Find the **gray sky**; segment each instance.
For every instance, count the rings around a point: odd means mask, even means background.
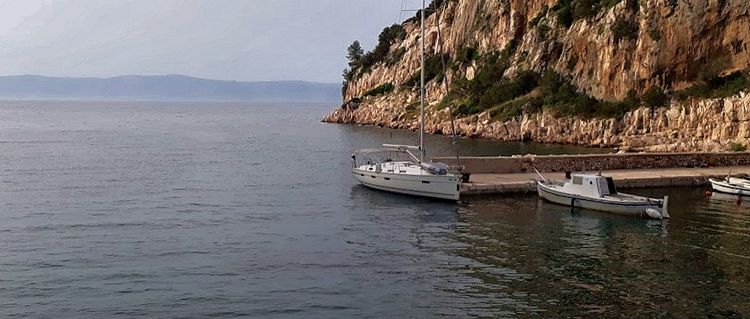
[[[35,74],[53,76],[85,76],[104,77],[129,74],[182,74],[205,78],[256,81],[261,80],[302,80],[322,82],[337,82],[341,80],[341,72],[346,65],[345,48],[358,38],[366,49],[372,48],[381,29],[413,14],[401,12],[401,7],[417,7],[420,1],[410,0],[0,0],[0,75]]]

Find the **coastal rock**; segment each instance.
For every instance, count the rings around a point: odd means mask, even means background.
[[[502,75],[511,76],[523,70],[553,70],[565,77],[581,92],[602,100],[622,100],[631,91],[641,95],[653,86],[668,91],[689,87],[706,74],[723,75],[750,68],[750,1],[742,0],[624,0],[587,18],[577,19],[568,27],[559,22],[554,8],[559,0],[513,0],[491,1],[456,0],[446,1],[426,21],[426,44],[428,54],[447,54],[454,57],[461,49],[472,47],[480,54],[500,52],[512,45],[515,49],[510,54],[511,67]],[[427,106],[426,129],[428,133],[451,134],[454,126],[458,135],[506,140],[530,140],[547,143],[564,143],[619,148],[631,151],[707,151],[728,149],[732,143],[750,144],[750,97],[745,93],[722,99],[690,100],[655,109],[644,107],[629,112],[620,119],[602,119],[557,117],[547,112],[528,114],[502,122],[494,120],[489,112],[459,118],[451,125],[450,110],[438,106],[448,90],[446,82],[430,81],[426,86]],[[353,101],[380,84],[391,83],[396,87],[391,93],[363,99],[354,105],[336,109],[324,118],[325,122],[375,125],[413,130],[418,128],[418,90],[409,81],[420,68],[419,25],[415,19],[403,23],[406,36],[392,45],[390,52],[403,52],[397,60],[374,64],[369,70],[355,73],[344,89],[344,101]],[[473,79],[479,67],[475,62],[453,66],[445,76],[451,82],[457,79]],[[624,39],[618,38],[612,28],[619,21],[628,21],[636,26],[633,34]]]
[[[546,112],[524,116],[519,120],[513,118],[504,122],[491,122],[488,112],[455,120],[456,135],[510,141],[530,140],[545,143],[561,143],[600,147],[615,147],[628,151],[667,152],[688,151],[728,151],[732,143],[749,144],[750,138],[750,94],[742,93],[734,97],[723,99],[711,99],[683,104],[675,102],[668,107],[653,109],[643,107],[628,113],[621,119],[592,119],[569,117],[557,117]],[[385,96],[364,101],[367,107],[354,110],[338,109],[324,118],[324,122],[374,125],[415,130],[419,128],[417,114],[394,106],[394,96]],[[426,132],[432,134],[453,134],[448,110],[426,112]]]

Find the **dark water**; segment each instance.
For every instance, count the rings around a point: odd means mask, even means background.
[[[329,108],[321,105],[273,105],[57,102],[2,102],[0,112],[0,317],[62,318],[197,317],[327,318],[382,317],[620,317],[735,318],[750,317],[750,207],[736,205],[734,198],[707,200],[700,189],[643,190],[639,193],[670,194],[672,220],[660,222],[571,210],[538,201],[535,196],[472,198],[458,205],[374,192],[356,185],[348,172],[351,149],[411,140],[409,133],[353,126],[325,125],[317,121]],[[462,140],[460,147],[464,155],[576,152],[577,148]],[[451,145],[446,137],[429,138],[437,153],[450,155]]]

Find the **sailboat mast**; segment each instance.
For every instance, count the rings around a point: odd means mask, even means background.
[[[419,146],[420,152],[420,161],[424,162],[424,158],[426,153],[424,146],[424,122],[425,90],[424,85],[425,87],[425,1],[427,0],[422,0],[421,21],[421,37],[420,35],[421,43],[421,48],[420,55],[421,59],[420,84],[420,134]]]

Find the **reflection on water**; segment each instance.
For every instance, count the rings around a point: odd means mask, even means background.
[[[514,313],[526,313],[529,309],[549,315],[564,316],[605,314],[609,316],[642,317],[669,313],[676,317],[726,316],[735,317],[750,315],[748,275],[746,271],[750,263],[750,210],[747,206],[737,207],[734,201],[719,202],[702,198],[702,191],[668,190],[676,198],[671,203],[672,220],[658,221],[625,217],[569,208],[540,201],[536,197],[486,198],[472,200],[459,210],[464,225],[455,234],[456,240],[468,244],[465,248],[455,250],[456,255],[478,261],[481,265],[464,271],[481,280],[476,289],[489,289],[501,294],[523,296],[525,305],[498,303],[493,306]],[[652,193],[657,191],[647,190],[641,193]]]
[[[397,272],[404,271],[403,256],[409,256],[406,279],[440,304],[426,302],[419,306],[437,315],[491,317],[621,317],[625,318],[662,316],[685,317],[745,317],[750,315],[748,275],[747,271],[750,261],[750,206],[737,206],[735,199],[705,198],[701,189],[692,190],[683,188],[633,191],[643,195],[670,194],[674,199],[671,204],[672,219],[662,221],[615,215],[581,209],[574,209],[545,202],[532,195],[467,198],[460,206],[370,190],[360,186],[352,186],[351,201],[370,206],[374,211],[367,216],[380,226],[378,240],[393,244],[399,242],[397,233],[409,232],[408,245],[390,248],[400,256],[388,261],[389,268]],[[381,260],[378,255],[369,261]]]

